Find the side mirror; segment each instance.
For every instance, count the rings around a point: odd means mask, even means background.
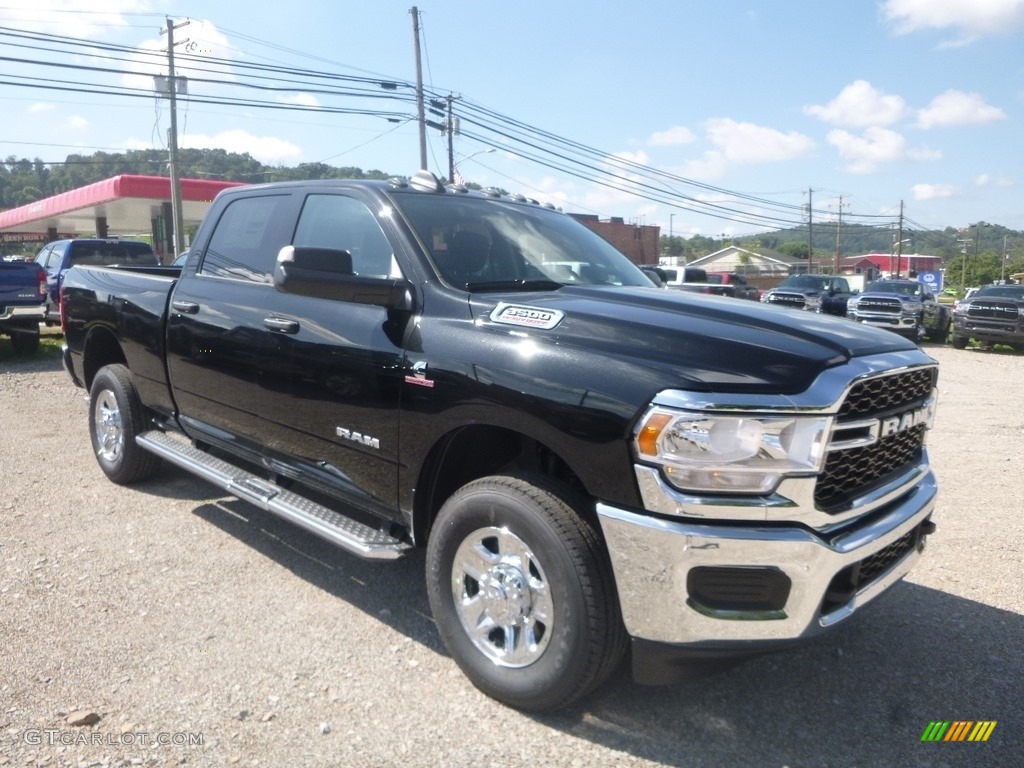
[[[275,288],[281,292],[331,300],[373,305],[391,309],[412,309],[412,288],[405,279],[369,277],[353,274],[351,254],[347,250],[289,246],[282,247],[278,255],[273,278]]]

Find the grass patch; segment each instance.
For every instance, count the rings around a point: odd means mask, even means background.
[[[45,333],[41,336],[39,348],[34,353],[27,355],[16,354],[9,339],[6,335],[0,338],[0,363],[11,364],[45,361],[61,358],[61,347],[63,343],[63,336],[58,334],[49,334]]]

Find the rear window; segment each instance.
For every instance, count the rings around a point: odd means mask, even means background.
[[[152,265],[156,263],[156,257],[151,247],[143,243],[98,243],[76,242],[71,244],[71,253],[68,266],[84,265],[88,266],[141,265]]]

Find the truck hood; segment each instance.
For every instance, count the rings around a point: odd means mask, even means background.
[[[793,311],[751,302],[658,289],[592,286],[566,286],[552,292],[476,294],[471,297],[472,312],[478,325],[502,334],[526,335],[536,342],[558,345],[564,353],[601,356],[609,367],[622,363],[664,386],[703,391],[791,394],[804,391],[824,369],[843,363],[854,357],[917,348],[913,343],[884,330],[865,327],[842,318]],[[538,309],[541,314],[529,318],[528,309]]]

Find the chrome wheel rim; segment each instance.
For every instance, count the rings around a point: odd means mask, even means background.
[[[500,666],[515,668],[525,667],[535,662],[543,655],[552,634],[554,613],[550,585],[539,561],[523,540],[506,528],[489,527],[476,530],[464,540],[455,554],[452,571],[452,593],[456,610],[463,627],[474,646],[489,659]]]
[[[94,402],[94,432],[98,457],[107,462],[114,462],[119,459],[122,454],[124,446],[124,431],[121,414],[115,394],[107,388],[98,393]]]

